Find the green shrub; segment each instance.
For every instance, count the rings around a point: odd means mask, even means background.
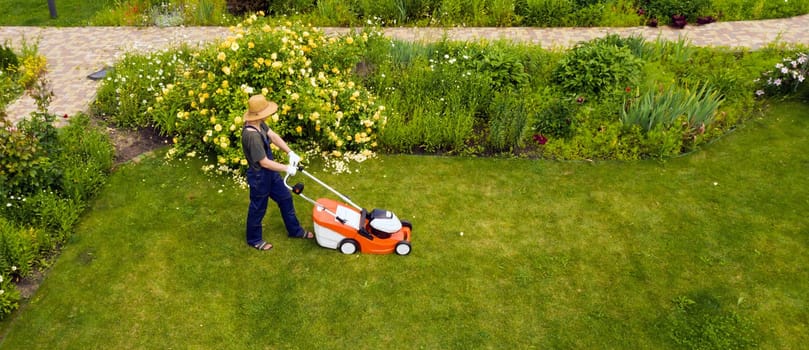
[[[0,271],[0,320],[4,319],[8,315],[19,307],[20,294],[8,276],[7,277],[3,271]]]
[[[688,1],[676,0],[646,0],[643,6],[649,18],[657,18],[662,23],[670,23],[672,15],[680,15],[685,16],[688,21],[695,21],[697,17],[704,15],[704,11],[708,10],[712,0],[692,0]]]
[[[561,27],[567,25],[566,20],[567,16],[575,12],[575,8],[576,4],[571,0],[523,0],[515,2],[515,13],[522,18],[524,25],[544,27]]]
[[[37,254],[34,229],[23,229],[0,217],[0,271],[3,275],[8,277],[23,278],[27,277],[32,271]]]
[[[554,80],[565,90],[572,93],[599,94],[620,86],[630,86],[635,85],[639,78],[639,73],[643,65],[643,61],[634,55],[629,48],[617,46],[606,41],[594,41],[578,45],[567,53],[558,64],[554,72]]]
[[[42,229],[52,238],[52,242],[45,240],[41,242],[58,245],[64,242],[70,235],[84,208],[84,203],[72,199],[60,197],[59,193],[49,190],[44,190],[25,197],[15,197],[10,206],[6,205],[0,213],[10,221],[18,225],[25,225]]]
[[[242,15],[246,13],[251,13],[261,11],[266,11],[269,7],[269,0],[227,0],[226,5],[228,12],[235,15]]]
[[[8,72],[11,71],[15,71],[19,64],[19,61],[17,56],[11,48],[7,42],[0,46],[0,71],[4,71]]]
[[[532,134],[533,130],[532,126],[534,117],[535,109],[534,103],[528,98],[523,97],[525,92],[517,91],[496,92],[486,111],[488,118],[488,140],[487,149],[498,151],[508,151],[524,146],[524,142]]]
[[[0,121],[0,195],[26,195],[42,188],[49,188],[54,184],[54,180],[58,175],[52,165],[46,149],[34,133],[29,133],[4,118]]]
[[[115,150],[108,136],[102,131],[91,125],[89,117],[81,113],[71,118],[69,124],[59,130],[60,153],[53,161],[62,171],[58,188],[63,195],[78,202],[83,202],[91,198],[99,191],[106,182],[107,176],[113,164]]]
[[[549,138],[565,138],[570,136],[572,131],[571,126],[575,114],[578,108],[581,104],[576,102],[576,99],[568,96],[559,96],[548,91],[541,97],[533,122],[533,130],[539,134]]]

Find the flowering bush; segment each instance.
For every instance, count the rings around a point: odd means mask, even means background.
[[[762,96],[766,95],[775,96],[790,94],[796,92],[801,85],[806,86],[802,83],[809,77],[809,58],[806,53],[800,52],[793,58],[783,58],[781,62],[775,64],[774,69],[763,73],[763,78],[758,80],[761,85],[760,89],[756,91],[756,96]]]
[[[154,103],[146,112],[162,131],[174,136],[174,148],[170,154],[185,155],[196,151],[214,155],[218,163],[233,168],[244,168],[247,164],[241,149],[241,132],[244,122],[242,118],[250,95],[261,93],[279,104],[279,111],[266,120],[272,129],[298,148],[310,145],[339,158],[346,152],[370,154],[377,145],[377,132],[386,125],[385,108],[375,103],[375,96],[351,80],[352,61],[344,58],[358,55],[336,56],[335,52],[348,52],[368,41],[369,33],[355,34],[339,38],[325,36],[323,32],[301,23],[273,23],[254,15],[231,29],[232,35],[221,42],[194,54],[192,60],[182,67],[177,79],[155,92]]]

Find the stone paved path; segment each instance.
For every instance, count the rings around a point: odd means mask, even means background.
[[[104,67],[113,65],[125,52],[158,50],[183,43],[198,45],[224,38],[230,33],[225,27],[171,27],[167,28],[97,27],[42,28],[38,27],[0,27],[0,42],[10,42],[12,46],[19,47],[24,40],[29,43],[38,42],[39,52],[47,58],[48,64],[46,77],[50,82],[55,96],[50,107],[50,112],[57,115],[70,114],[86,110],[94,98],[98,82],[88,79],[87,75]],[[809,14],[793,18],[757,21],[722,22],[701,26],[690,25],[683,29],[638,27],[620,28],[400,28],[384,28],[385,34],[392,38],[410,41],[427,41],[440,40],[445,34],[449,39],[475,41],[482,39],[493,40],[503,39],[538,44],[546,48],[559,47],[569,47],[573,44],[614,33],[621,35],[640,35],[650,40],[661,38],[667,40],[677,40],[684,37],[695,45],[759,48],[777,40],[784,43],[809,45]],[[25,96],[6,107],[7,113],[13,121],[28,115],[36,109],[32,98]],[[345,34],[350,28],[322,28],[329,35]]]

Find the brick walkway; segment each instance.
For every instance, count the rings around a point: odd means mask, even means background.
[[[59,115],[86,111],[89,104],[94,98],[98,82],[89,80],[86,76],[104,67],[113,65],[125,52],[157,50],[183,43],[196,45],[221,39],[228,35],[228,29],[220,27],[171,27],[167,28],[99,27],[42,28],[38,27],[0,27],[0,42],[10,41],[13,46],[19,47],[23,40],[29,43],[38,42],[39,52],[47,58],[48,66],[46,77],[50,82],[55,96],[50,107],[50,112]],[[722,22],[701,26],[690,25],[681,30],[666,27],[656,28],[642,27],[614,28],[384,28],[387,36],[397,39],[411,41],[425,41],[440,40],[445,34],[448,39],[470,41],[503,39],[538,44],[547,48],[568,47],[573,44],[614,33],[621,35],[640,35],[649,40],[660,38],[667,40],[677,40],[682,37],[699,46],[718,46],[759,48],[777,40],[784,43],[809,45],[809,14],[793,18],[757,21]],[[36,109],[31,97],[26,96],[7,106],[7,114],[14,120],[27,115]],[[350,30],[345,28],[322,28],[328,34],[341,34]]]

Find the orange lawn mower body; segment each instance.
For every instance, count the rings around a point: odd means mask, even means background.
[[[344,254],[352,254],[359,252],[370,254],[387,254],[408,255],[411,251],[411,236],[412,224],[406,221],[401,221],[390,211],[379,209],[375,209],[369,212],[304,170],[300,165],[299,171],[327,189],[338,195],[346,203],[327,198],[320,198],[315,201],[303,194],[303,184],[299,183],[294,186],[286,184],[289,174],[285,178],[285,184],[293,192],[313,204],[313,219],[316,242],[323,247],[338,250]]]

